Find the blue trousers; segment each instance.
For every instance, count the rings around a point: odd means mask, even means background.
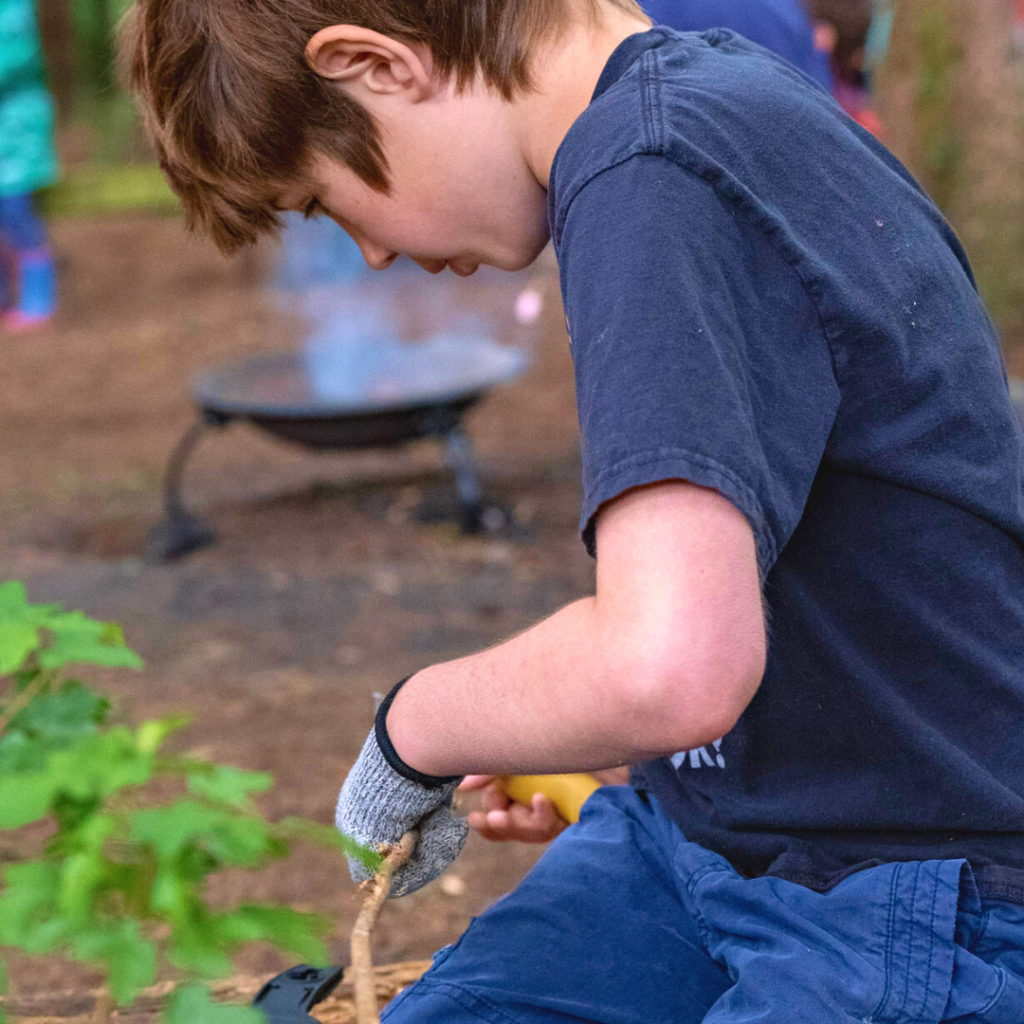
[[[20,195],[0,196],[0,240],[6,243],[15,250],[22,251],[43,248],[47,243],[47,236],[45,226],[35,211],[31,196],[26,194]]]
[[[425,977],[398,996],[383,1013],[384,1024],[699,1024],[940,1024],[1024,1024],[1024,905],[980,898],[970,869],[963,860],[889,864],[860,871],[823,895],[777,878],[742,879],[724,859],[690,842],[666,817],[655,799],[622,787],[602,789],[588,801],[579,823],[561,835],[518,888],[475,920],[456,944],[439,951]]]

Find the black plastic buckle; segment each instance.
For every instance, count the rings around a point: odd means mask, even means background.
[[[305,965],[298,965],[268,981],[255,997],[252,1005],[262,1010],[271,1024],[318,1024],[307,1012],[328,997],[341,981],[344,969],[336,966],[319,969]]]

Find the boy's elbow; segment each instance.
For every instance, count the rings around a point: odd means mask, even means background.
[[[766,661],[764,645],[752,644],[737,653],[735,660],[730,659],[728,664],[719,676],[708,676],[703,685],[698,686],[702,731],[707,743],[725,736],[733,729],[755,696],[764,676]],[[685,727],[685,702],[680,702],[680,706],[676,708],[676,722],[681,729]]]
[[[763,678],[766,661],[766,641],[763,630],[752,635],[730,638],[706,652],[665,644],[637,662],[630,683],[634,706],[645,734],[645,746],[658,753],[669,753],[704,745],[722,737],[731,731],[754,697]]]

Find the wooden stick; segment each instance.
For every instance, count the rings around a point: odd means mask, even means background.
[[[108,989],[104,987],[97,996],[91,1018],[91,1024],[107,1024],[110,1020],[114,1005],[113,999]]]
[[[357,1024],[380,1024],[370,942],[372,930],[382,907],[390,892],[394,873],[409,859],[419,839],[419,832],[414,830],[405,834],[399,842],[390,851],[372,881],[368,883],[368,893],[351,934],[350,947]]]

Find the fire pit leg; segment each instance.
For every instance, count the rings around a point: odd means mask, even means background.
[[[183,477],[187,462],[198,443],[209,427],[225,425],[229,420],[204,414],[184,435],[173,450],[166,468],[163,491],[164,519],[151,530],[146,540],[145,559],[150,563],[165,564],[211,544],[215,539],[215,532],[200,519],[186,510],[182,498]]]
[[[493,536],[509,536],[520,529],[515,517],[511,511],[497,504],[484,501],[478,479],[472,440],[460,425],[445,433],[446,447],[446,462],[455,473],[456,495],[459,511],[459,523],[462,533],[469,535],[487,534]]]
[[[459,521],[462,532],[466,534],[479,534],[485,530],[485,508],[483,502],[475,464],[472,441],[469,436],[459,425],[446,435],[446,461],[455,474],[456,495],[459,507]]]

